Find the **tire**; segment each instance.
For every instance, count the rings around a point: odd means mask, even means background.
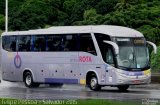
[[[62,87],[63,85],[63,83],[50,83],[49,86],[52,87]]]
[[[33,77],[31,73],[32,72],[26,72],[24,76],[24,80],[25,86],[31,88],[35,87],[39,87],[40,84],[36,83],[33,82]]]
[[[103,86],[98,85],[98,80],[96,76],[92,76],[94,77],[91,77],[89,84],[89,88],[92,90],[97,91],[101,90],[101,87]]]
[[[116,87],[120,90],[118,91],[120,91],[124,92],[127,91],[128,87],[129,89],[129,85],[120,85]]]

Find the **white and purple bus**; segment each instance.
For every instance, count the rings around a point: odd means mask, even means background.
[[[90,87],[91,90],[100,90],[104,86],[114,86],[123,91],[127,90],[130,85],[135,85],[146,84],[150,83],[151,77],[151,72],[149,60],[149,54],[147,46],[148,44],[152,45],[155,53],[157,49],[155,44],[151,42],[145,40],[143,34],[133,29],[128,28],[119,26],[103,25],[93,26],[63,26],[53,27],[46,29],[41,29],[25,31],[5,32],[2,35],[2,44],[1,48],[2,60],[2,76],[3,80],[11,81],[14,82],[19,81],[23,81],[27,87],[37,87],[42,83],[51,85],[58,84],[84,84]]]

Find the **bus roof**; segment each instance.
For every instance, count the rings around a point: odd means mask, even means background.
[[[21,31],[7,32],[7,33],[5,32],[1,35],[33,35],[50,34],[66,34],[70,33],[68,34],[81,33],[100,33],[110,35],[112,37],[143,37],[143,34],[133,29],[125,27],[120,26],[106,25],[90,25],[88,26],[56,26],[44,29],[40,29],[25,31]]]

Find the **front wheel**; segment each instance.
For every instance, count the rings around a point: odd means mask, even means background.
[[[90,80],[89,84],[89,88],[92,90],[96,91],[101,90],[101,86],[99,85],[98,84],[98,79],[96,77],[92,77]]]
[[[118,86],[117,86],[120,91],[127,91],[127,90],[129,87],[129,85],[120,85]]]
[[[33,80],[32,74],[29,72],[27,72],[26,74],[25,72],[24,79],[25,86],[30,88],[34,87],[38,87],[40,85],[38,83],[34,83]]]

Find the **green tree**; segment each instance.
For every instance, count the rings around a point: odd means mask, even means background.
[[[69,24],[69,18],[68,14],[64,13],[66,12],[58,11],[57,22],[55,22],[55,26],[56,25],[64,26]]]
[[[129,27],[140,30],[142,32],[143,32],[147,39],[150,40],[150,39],[158,44],[159,44],[160,40],[159,37],[160,17],[159,19],[160,9],[159,10],[160,1],[158,0],[9,0],[9,29],[12,30],[24,30],[40,28],[56,25],[74,25],[97,24],[104,24],[119,25]],[[0,3],[0,15],[3,15],[0,17],[1,23],[1,30],[5,28],[3,23],[4,17],[4,6],[5,0],[1,0]]]
[[[115,12],[114,12],[110,14],[105,15],[105,20],[103,24],[114,25],[127,26],[127,24],[125,20],[126,17],[125,17],[123,13],[117,11]]]
[[[160,68],[159,64],[160,60],[160,45],[157,50],[157,54],[154,54],[152,51],[151,58],[151,64],[152,72],[160,73]]]
[[[83,21],[77,21],[73,24],[78,25],[93,25],[102,23],[103,19],[103,16],[99,14],[97,14],[96,9],[91,9],[84,11],[83,17]]]
[[[4,30],[4,29],[5,25],[4,27],[5,22],[5,18],[3,14],[2,16],[0,13],[0,29],[3,30]]]
[[[85,6],[83,2],[80,1],[78,2],[74,5],[72,14],[68,15],[70,16],[70,20],[69,18],[70,21],[70,24],[74,23],[76,21],[82,21],[83,19],[83,14],[85,10]]]
[[[5,12],[5,0],[0,0],[0,14],[3,14],[4,16]]]
[[[76,0],[65,0],[63,4],[63,8],[66,13],[68,14],[72,14],[74,7],[75,3],[76,5]]]
[[[122,11],[126,9],[131,6],[130,4],[130,0],[120,0],[119,4],[118,2],[117,5],[115,7],[117,10]]]
[[[87,10],[88,9],[95,8],[98,3],[102,1],[103,0],[82,0],[82,4],[83,2]]]
[[[100,1],[96,6],[96,9],[98,13],[103,14],[105,14],[114,10],[114,8],[116,5],[118,1],[119,0],[104,0]]]
[[[20,10],[19,11],[15,11],[10,15],[12,15],[11,18],[10,23],[11,27],[10,28],[14,30],[24,30],[31,29],[42,28],[46,25],[44,24],[52,24],[55,20],[56,22],[57,18],[58,10],[54,7],[55,6],[56,6],[60,3],[56,1],[58,0],[54,0],[55,2],[54,6],[52,5],[54,4],[49,2],[51,1],[47,0],[49,1],[43,0],[28,0],[19,7]],[[58,3],[57,5],[55,4]]]

